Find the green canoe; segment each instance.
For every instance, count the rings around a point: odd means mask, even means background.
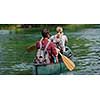
[[[43,65],[44,64],[40,65],[42,64],[36,65],[38,64],[33,64],[33,74],[39,75],[43,75],[54,74],[59,74],[67,70],[67,69],[63,62],[61,61],[59,62],[62,62],[57,64]],[[66,46],[66,52],[63,53],[64,55],[71,59],[72,59],[73,56],[70,48]]]
[[[67,70],[66,65],[65,67],[64,63],[60,63],[56,64],[44,65],[34,65],[33,68],[33,76],[34,74],[37,75],[50,75],[51,73],[51,75],[55,74],[59,74]]]

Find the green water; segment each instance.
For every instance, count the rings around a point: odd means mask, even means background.
[[[30,65],[28,65],[28,64],[32,63],[36,51],[30,53],[26,52],[26,47],[34,43],[39,39],[41,38],[41,35],[39,34],[19,34],[14,33],[16,32],[11,32],[8,30],[0,30],[0,74],[8,75],[11,74],[28,74],[32,74],[32,69]],[[100,74],[100,28],[91,28],[89,29],[85,29],[78,32],[71,32],[69,33],[65,31],[65,34],[67,34],[69,39],[69,43],[68,45],[71,49],[73,53],[75,59],[74,60],[76,65],[76,69],[75,70],[71,72],[67,70],[59,74],[78,75],[86,75],[93,74],[91,75]],[[27,65],[27,67],[23,65],[27,63],[28,63]],[[37,31],[36,31],[35,33],[41,33]],[[50,32],[53,33],[55,32]]]

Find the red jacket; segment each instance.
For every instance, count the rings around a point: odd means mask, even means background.
[[[48,53],[50,58],[51,64],[53,61],[52,57],[57,57],[57,53],[58,54],[56,50],[56,45],[52,42],[51,41],[47,48]],[[44,48],[45,48],[48,42],[48,38],[47,40],[46,38],[42,40],[42,46],[44,46]],[[39,40],[36,44],[36,48],[39,49],[40,49],[40,42]]]

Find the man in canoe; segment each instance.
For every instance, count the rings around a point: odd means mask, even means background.
[[[56,45],[52,42],[51,41],[50,39],[49,41],[50,35],[49,30],[47,29],[43,29],[41,33],[42,35],[42,39],[36,43],[37,52],[36,56],[35,63],[39,64],[43,64],[41,63],[45,64],[58,63],[58,53],[56,49]]]

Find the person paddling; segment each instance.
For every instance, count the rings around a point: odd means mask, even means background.
[[[42,39],[36,43],[37,52],[36,56],[35,63],[40,64],[45,64],[58,63],[58,53],[56,49],[56,45],[52,42],[51,41],[50,39],[49,41],[50,35],[50,34],[49,30],[45,28],[46,29],[43,29],[41,33],[42,35]]]
[[[66,49],[65,44],[68,43],[68,39],[66,35],[64,35],[63,30],[63,28],[59,26],[56,28],[56,33],[57,31],[56,35],[51,36],[50,39],[55,45],[56,43],[57,48],[60,49],[61,52],[65,52]]]

